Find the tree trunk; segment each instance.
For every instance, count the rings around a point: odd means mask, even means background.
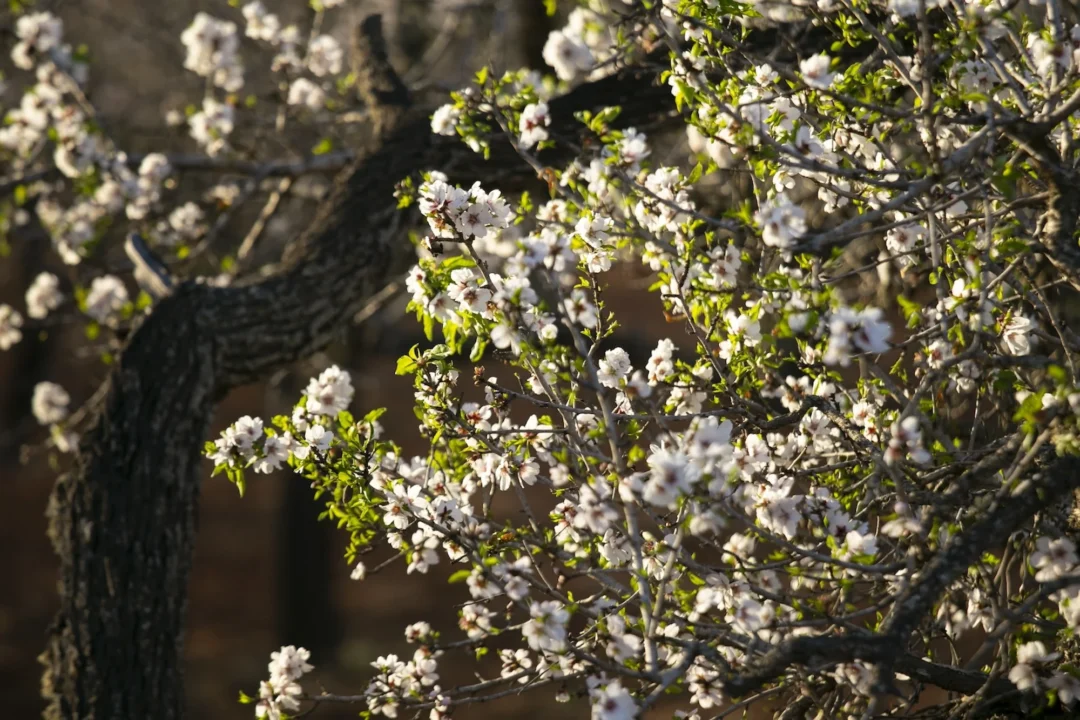
[[[462,183],[478,179],[507,191],[535,182],[535,172],[522,162],[509,142],[493,141],[489,163],[455,139],[431,135],[426,112],[401,123],[407,93],[387,65],[376,18],[369,18],[357,34],[354,50],[359,89],[374,112],[374,139],[338,180],[307,231],[287,253],[281,267],[266,280],[220,288],[189,280],[164,297],[132,334],[109,377],[104,397],[82,442],[74,471],[58,480],[49,506],[50,536],[60,560],[60,607],[41,659],[45,666],[43,689],[49,718],[181,718],[184,713],[183,646],[187,588],[195,533],[201,455],[215,401],[229,389],[254,380],[326,345],[373,293],[407,269],[413,254],[404,232],[410,218],[397,209],[394,191],[397,181],[430,169],[442,169]],[[584,86],[551,103],[554,137],[574,140],[582,127],[573,112],[623,104],[622,123],[647,128],[670,115],[674,105],[668,88],[652,86],[655,70],[637,67]],[[572,156],[566,148],[547,152],[544,162],[564,162]]]

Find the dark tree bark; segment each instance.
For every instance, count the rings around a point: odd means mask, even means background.
[[[518,11],[522,16],[522,25],[525,31],[521,35],[522,50],[527,66],[533,68],[542,68],[546,65],[543,56],[543,50],[550,32],[556,28],[555,19],[547,14],[545,3],[531,0],[521,0]]]
[[[314,656],[329,660],[335,657],[341,642],[342,619],[335,600],[335,585],[329,581],[334,571],[331,561],[334,548],[341,548],[340,534],[332,523],[318,521],[319,515],[325,508],[325,502],[313,500],[309,484],[294,477],[286,479],[279,519],[277,566],[278,636],[281,643],[306,647]]]
[[[189,280],[164,297],[131,335],[112,372],[72,472],[58,480],[49,506],[50,536],[60,560],[60,606],[43,655],[43,690],[49,718],[181,718],[184,711],[183,648],[187,587],[195,535],[201,453],[215,401],[229,389],[254,380],[326,345],[373,293],[407,269],[413,255],[404,233],[411,218],[396,209],[395,183],[436,167],[460,181],[478,180],[507,191],[536,181],[534,171],[521,161],[509,142],[494,142],[488,163],[455,139],[432,136],[426,114],[406,115],[406,92],[386,62],[377,20],[368,19],[354,44],[359,90],[374,110],[374,138],[338,180],[307,231],[287,252],[280,269],[263,281],[220,288]],[[572,113],[621,103],[624,123],[648,128],[674,110],[669,90],[652,84],[656,72],[639,66],[583,87],[551,103],[554,136],[575,139],[581,126]],[[546,162],[566,161],[571,151],[557,149]]]
[[[9,376],[26,379],[19,383],[13,383],[0,394],[0,453],[14,458],[20,456],[19,446],[28,429],[32,431],[38,426],[27,414],[27,410],[31,405],[34,388],[48,364],[53,344],[51,339],[45,342],[24,342],[9,351],[9,360],[14,367]],[[21,288],[27,287],[37,273],[44,270],[43,261],[49,242],[48,236],[40,225],[35,224],[25,229],[25,241],[17,243],[14,261],[7,263],[7,269],[14,277],[8,276],[2,280],[8,287]]]

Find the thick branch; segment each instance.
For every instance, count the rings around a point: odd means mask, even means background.
[[[1046,211],[1042,219],[1042,241],[1047,249],[1046,257],[1075,289],[1080,290],[1080,246],[1077,241],[1077,228],[1080,221],[1080,174],[1067,166],[1050,142],[1046,123],[1028,123],[1024,122],[1006,128],[1006,132],[1031,158],[1042,179],[1048,184],[1048,195]],[[1078,99],[1079,94],[1069,101],[1070,105]]]
[[[840,636],[800,637],[781,643],[744,671],[724,682],[725,693],[734,697],[739,697],[758,690],[766,684],[781,677],[792,664],[813,667],[830,665],[857,660],[877,661],[896,651],[887,638],[868,635],[857,636],[845,635]]]
[[[1050,503],[1065,497],[1080,484],[1080,457],[1063,457],[1055,460],[1046,468],[994,504],[976,523],[955,538],[925,566],[914,583],[899,597],[878,634],[800,637],[785,641],[724,683],[725,691],[735,697],[746,695],[779,678],[793,665],[816,667],[861,660],[884,664],[920,680],[952,691],[970,694],[978,691],[986,682],[986,675],[928,663],[906,653],[910,635],[930,612],[947,588],[989,549]],[[992,688],[996,693],[1010,689],[1011,684],[997,682]]]
[[[882,632],[904,642],[937,603],[944,591],[988,550],[1012,533],[1037,512],[1052,502],[1065,497],[1080,484],[1080,457],[1063,457],[1055,460],[1046,468],[1022,483],[1010,494],[1001,498],[973,525],[957,536],[920,571],[918,578],[897,601],[882,627]]]

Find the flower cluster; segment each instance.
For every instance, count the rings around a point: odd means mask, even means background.
[[[451,186],[444,179],[433,179],[420,186],[420,207],[435,238],[458,239],[469,243],[473,238],[482,239],[502,228],[508,227],[511,219],[511,208],[498,190],[487,192],[477,183],[467,190]]]
[[[309,663],[310,655],[308,649],[291,646],[284,646],[278,651],[271,653],[271,661],[268,666],[270,680],[260,682],[259,697],[255,707],[255,717],[277,720],[283,716],[283,712],[293,712],[300,708],[299,699],[303,692],[299,682],[305,674],[313,670],[314,666]]]
[[[216,87],[220,87],[229,92],[235,92],[241,89],[244,83],[243,67],[238,54],[240,40],[236,23],[217,19],[204,12],[198,12],[192,23],[181,35],[181,40],[187,52],[184,67],[200,76],[210,79]]]

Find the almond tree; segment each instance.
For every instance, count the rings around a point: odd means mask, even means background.
[[[543,47],[551,73],[486,69],[435,112],[417,107],[387,61],[375,19],[354,34],[351,75],[339,84],[345,53],[330,37],[285,27],[256,2],[243,8],[245,35],[275,48],[286,113],[317,121],[356,88],[371,115],[371,142],[356,151],[307,231],[272,268],[181,278],[175,269],[206,240],[205,208],[171,204],[165,177],[204,163],[244,170],[234,154],[243,75],[238,24],[200,14],[184,34],[188,69],[206,78],[207,96],[185,121],[203,156],[129,158],[98,128],[58,20],[45,13],[19,17],[13,61],[38,79],[0,134],[20,174],[4,182],[13,223],[41,220],[68,264],[91,262],[121,223],[140,296],[115,274],[100,275],[77,293],[77,307],[103,332],[126,336],[80,437],[74,471],[59,479],[49,511],[61,564],[61,607],[44,658],[52,716],[180,716],[183,613],[202,450],[243,493],[250,476],[288,466],[309,481],[349,540],[355,578],[406,567],[405,576],[449,564],[464,599],[457,631],[420,620],[404,629],[415,655],[379,657],[366,687],[306,694],[301,681],[319,659],[292,645],[272,654],[268,678],[250,698],[258,717],[279,717],[327,702],[356,703],[362,715],[449,717],[456,706],[526,692],[584,699],[595,718],[632,718],[661,703],[683,717],[717,717],[756,705],[780,708],[777,717],[1068,715],[1080,693],[1072,635],[1080,620],[1080,575],[1067,512],[1079,480],[1076,290],[1080,288],[1076,130],[1080,122],[1080,26],[1056,0],[1026,6],[995,0],[827,0],[792,2],[681,1],[595,4],[574,9]],[[221,393],[319,349],[339,327],[401,276],[428,340],[397,363],[415,381],[415,412],[430,451],[409,459],[379,426],[380,408],[354,408],[351,377],[335,366],[312,379],[291,416],[241,419],[203,448],[211,409]],[[674,331],[644,359],[611,342],[620,321],[603,302],[613,266],[640,265]],[[39,277],[28,291],[26,313],[0,306],[0,348],[64,306],[60,279]],[[66,390],[50,383],[35,390],[34,412],[60,449],[74,445]],[[464,653],[487,679],[459,688],[440,684],[440,663]],[[290,176],[333,164],[324,153],[305,163],[260,163],[254,174]],[[712,201],[714,178],[747,180],[747,193],[726,207]],[[947,701],[915,710],[928,687],[947,690]],[[492,510],[501,494],[521,505],[512,517]],[[662,133],[684,127],[689,153]],[[236,242],[243,259],[261,231]],[[969,654],[951,645],[961,637],[978,642]],[[851,280],[875,286],[873,302]]]

